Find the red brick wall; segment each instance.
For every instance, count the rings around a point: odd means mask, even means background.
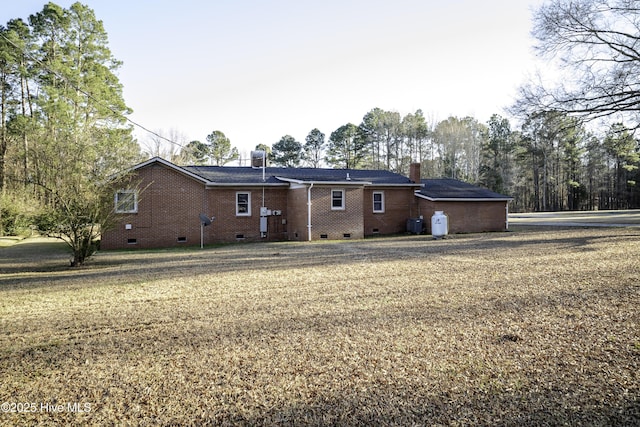
[[[281,215],[267,217],[268,230],[265,239],[260,235],[260,208],[263,203],[262,187],[249,188],[216,188],[206,189],[204,184],[160,164],[153,164],[139,170],[137,179],[141,180],[140,188],[146,189],[138,198],[138,214],[123,214],[115,228],[103,233],[101,245],[102,249],[167,247],[200,244],[200,213],[216,217],[212,224],[204,228],[204,244],[245,240],[287,240],[287,203],[288,191],[286,187],[279,188],[265,187],[264,204],[268,209],[282,211]],[[236,191],[251,193],[251,215],[246,217],[236,215]],[[125,230],[125,224],[131,224],[131,230]]]
[[[307,217],[308,213],[307,208],[307,187],[294,187],[288,191],[288,207],[287,224],[289,232],[288,235],[289,240],[293,240],[304,241],[308,240],[308,236]]]
[[[333,187],[316,186],[311,189],[312,199],[312,236],[313,240],[321,239],[323,234],[329,239],[345,239],[344,234],[351,234],[351,238],[362,238],[356,236],[363,236],[400,233],[406,231],[406,219],[417,215],[418,207],[412,189],[390,187],[373,189],[369,188],[346,191],[347,188],[337,186]],[[308,240],[307,213],[307,187],[290,189],[288,201],[289,209],[288,213],[289,240]],[[346,203],[346,211],[331,210],[330,199],[330,192],[332,188],[339,189],[345,189]],[[384,191],[385,199],[385,213],[373,213],[373,191]],[[355,209],[353,203],[357,203],[362,196],[362,209],[361,214]],[[359,221],[362,216],[363,222]]]
[[[338,240],[347,238],[354,239],[359,239],[364,238],[363,207],[363,187],[320,186],[316,185],[311,189],[312,199],[312,239],[317,240],[321,239]],[[331,209],[331,190],[344,190],[345,204],[345,210],[335,210]]]
[[[264,206],[272,211],[277,210],[281,211],[281,215],[272,215],[267,217],[267,235],[263,238],[260,233],[260,209],[263,204],[263,192],[261,187],[245,188],[211,188],[207,190],[208,213],[216,218],[210,227],[205,228],[206,234],[205,243],[230,242],[245,240],[249,241],[264,240],[285,240],[287,236],[287,224],[282,222],[287,219],[287,188],[281,188],[265,187],[264,196]],[[236,216],[236,196],[237,192],[250,192],[251,208],[251,216]]]
[[[379,188],[366,188],[364,191],[364,207],[363,205],[365,235],[368,236],[379,234],[391,234],[400,233],[406,231],[406,223],[407,219],[418,215],[417,203],[413,188],[405,188],[381,187]],[[384,194],[384,202],[385,206],[384,213],[373,213],[373,193],[381,190]]]
[[[153,164],[139,170],[137,179],[141,180],[139,188],[144,189],[138,198],[138,212],[134,214],[125,214],[121,216],[121,221],[114,229],[106,231],[102,236],[101,247],[105,249],[122,248],[140,248],[163,247],[200,244],[200,224],[199,215],[206,206],[206,197],[204,185],[160,164]],[[131,229],[127,230],[124,224],[131,224]]]
[[[505,231],[507,217],[506,206],[507,202],[501,201],[435,202],[424,199],[419,199],[420,212],[424,217],[427,228],[427,233],[431,233],[431,218],[435,211],[444,211],[448,218],[449,233],[468,233],[494,231]]]

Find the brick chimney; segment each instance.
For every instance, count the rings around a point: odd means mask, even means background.
[[[421,164],[419,163],[411,163],[410,166],[410,170],[409,179],[413,182],[419,184],[421,180],[421,170],[420,172]]]

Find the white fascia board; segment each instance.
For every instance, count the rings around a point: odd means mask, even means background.
[[[360,186],[373,185],[373,183],[366,181],[354,181],[350,180],[336,181],[316,181],[310,180],[308,181],[289,178],[280,177],[276,176],[277,179],[286,182],[293,184],[302,185],[312,185],[310,184],[319,185],[340,185],[342,186],[347,185]]]
[[[288,184],[289,188],[290,189],[294,190],[295,189],[308,188],[309,186],[310,185],[301,184],[291,182],[293,183]]]
[[[273,183],[254,183],[256,182],[246,183],[239,182],[235,183],[221,183],[213,181],[208,181],[206,186],[207,188],[226,187],[240,187],[244,188],[249,187],[287,187],[287,184]]]
[[[275,178],[281,181],[293,184],[297,184],[301,185],[304,184],[304,181],[295,179],[287,178],[276,176]]]
[[[500,201],[505,202],[512,201],[514,198],[446,198],[442,197],[438,198],[430,197],[416,192],[414,196],[424,199],[435,202],[476,202],[485,201],[489,202],[493,201],[497,202]]]
[[[370,184],[378,188],[387,187],[396,187],[413,188],[420,187],[420,184],[411,183],[407,184],[392,184],[378,183],[376,184]],[[420,190],[416,190],[414,191],[418,191]]]
[[[154,163],[159,163],[176,171],[203,183],[208,183],[208,181],[202,177],[189,171],[166,160],[162,158],[158,157],[154,157],[131,168],[130,171],[134,171],[145,167]]]

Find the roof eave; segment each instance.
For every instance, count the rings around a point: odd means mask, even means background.
[[[244,182],[231,183],[223,183],[212,181],[208,181],[205,188],[228,187],[287,187],[289,184],[281,183],[261,183],[249,182],[243,183]]]
[[[415,194],[417,197],[436,202],[440,201],[455,202],[464,202],[471,201],[469,202],[489,201],[493,201],[497,202],[499,201],[508,202],[514,199],[509,197],[489,198],[474,198],[470,197],[466,198],[457,197],[459,198],[451,197],[432,197],[416,192]]]
[[[199,175],[193,173],[164,159],[160,157],[155,157],[143,162],[138,164],[134,166],[130,169],[130,172],[143,168],[150,165],[154,163],[159,163],[165,166],[189,177],[206,184],[209,181]]]
[[[375,183],[371,185],[373,185],[383,187],[398,187],[415,188],[419,188],[421,184],[409,183],[396,184],[394,183]]]
[[[307,180],[302,180],[277,176],[276,175],[276,179],[289,183],[301,185],[312,185],[310,184],[319,185],[352,185],[356,186],[373,185],[373,183],[368,181],[355,181],[351,180],[331,181]]]

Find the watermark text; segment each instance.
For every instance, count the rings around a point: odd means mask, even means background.
[[[0,413],[89,413],[92,409],[92,404],[85,402],[68,402],[64,403],[52,402],[2,402],[0,405]]]

